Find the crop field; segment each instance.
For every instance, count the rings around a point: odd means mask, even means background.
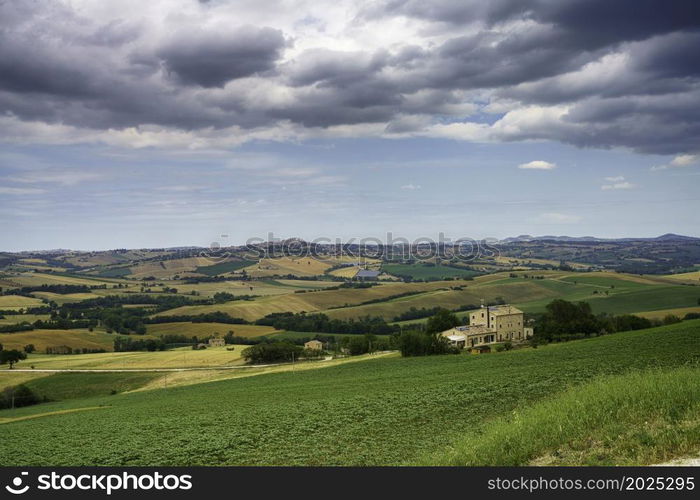
[[[696,455],[700,442],[700,367],[684,366],[667,370],[636,371],[620,376],[599,377],[580,387],[572,388],[507,417],[501,417],[489,423],[481,433],[466,436],[448,452],[424,459],[428,462],[444,465],[475,466],[495,464],[506,466],[536,465],[557,466],[587,465],[591,466],[612,465],[630,465],[664,463],[678,456]]]
[[[178,292],[186,295],[194,291],[198,293],[203,297],[210,297],[219,292],[224,292],[231,293],[235,296],[246,295],[279,295],[292,292],[295,288],[281,286],[277,284],[271,284],[261,281],[227,281],[207,283],[188,284],[183,282],[174,281],[166,283],[176,288]]]
[[[76,369],[125,370],[171,368],[198,368],[237,365],[242,364],[241,351],[248,346],[230,345],[225,347],[212,347],[200,350],[193,350],[189,347],[176,348],[164,351],[149,352],[145,351],[131,352],[118,352],[70,355],[56,355],[38,354],[30,355],[27,360],[18,363],[17,368],[28,368],[31,364],[37,369]]]
[[[359,270],[359,268],[355,266],[348,266],[336,269],[335,269],[326,273],[332,276],[339,277],[349,279],[353,278]]]
[[[250,266],[244,269],[250,276],[257,277],[284,276],[290,274],[296,276],[318,276],[322,275],[330,268],[341,263],[355,262],[358,259],[345,256],[341,257],[326,257],[321,259],[317,259],[310,257],[297,258],[291,257],[282,257],[271,259],[265,258]],[[364,259],[362,261],[370,264],[378,262],[372,259]]]
[[[131,272],[130,277],[135,278],[140,278],[152,276],[159,278],[167,278],[178,274],[193,273],[199,267],[204,267],[212,265],[211,259],[204,257],[187,257],[189,258],[173,259],[158,261],[148,261],[142,262],[130,268]]]
[[[88,286],[101,285],[105,284],[109,287],[114,284],[122,282],[120,280],[108,279],[103,280],[95,277],[77,277],[70,275],[63,275],[56,273],[47,274],[45,273],[23,273],[16,276],[12,276],[12,279],[22,286],[39,286],[44,284],[51,285],[84,285]]]
[[[331,310],[323,311],[332,318],[345,319],[364,315],[380,316],[390,321],[399,314],[408,310],[412,307],[420,308],[443,307],[449,309],[454,309],[467,305],[478,305],[483,298],[486,302],[493,301],[500,297],[509,302],[517,304],[523,300],[539,296],[546,304],[558,295],[533,280],[513,280],[501,282],[489,282],[464,285],[463,290],[455,290],[449,289],[429,291],[425,293],[398,298],[389,301]],[[460,282],[453,282],[453,286],[459,286]]]
[[[250,275],[256,277],[277,276],[281,276],[289,274],[296,276],[313,276],[322,275],[332,264],[309,257],[302,258],[283,257],[272,259],[262,259],[258,262],[245,268],[245,271]]]
[[[17,310],[30,307],[35,307],[43,305],[40,299],[27,297],[16,295],[6,295],[4,296],[0,296],[0,310]]]
[[[428,265],[419,263],[417,264],[384,264],[381,271],[397,276],[409,276],[413,279],[442,279],[450,277],[455,278],[460,278],[471,277],[479,273],[465,269],[461,269],[454,267],[442,265]]]
[[[664,309],[652,311],[647,311],[637,312],[633,314],[650,319],[662,319],[668,315],[676,316],[682,318],[687,314],[692,313],[700,313],[700,304],[699,306],[680,308]]]
[[[357,337],[357,335],[349,334],[338,334],[328,333],[308,332],[283,331],[278,330],[273,333],[268,335],[269,337],[277,340],[282,339],[298,339],[313,338],[318,335],[324,337],[333,337],[337,340],[344,338],[350,338]],[[388,335],[375,335],[376,338],[388,338]]]
[[[453,449],[467,437],[485,434],[491,421],[513,415],[513,410],[528,416],[526,409],[602,375],[621,375],[643,369],[696,368],[700,349],[700,319],[660,328],[623,333],[567,343],[479,356],[455,355],[414,358],[389,357],[313,370],[277,373],[194,385],[64,401],[2,412],[4,445],[0,450],[0,462],[10,465],[260,465],[380,465],[412,463]],[[630,435],[631,444],[643,442],[645,435]],[[616,450],[621,461],[628,457],[633,451]],[[698,447],[697,434],[690,434],[691,444]],[[545,446],[533,455],[547,454],[550,450]],[[84,429],[90,429],[91,439],[84,440]],[[217,432],[191,432],[215,427]],[[586,416],[573,413],[586,423]]]
[[[32,295],[37,298],[44,299],[55,302],[60,305],[67,303],[79,302],[83,300],[89,299],[96,298],[95,294],[87,292],[85,293],[63,294],[54,293],[50,292],[33,292]]]
[[[110,278],[120,278],[131,275],[131,269],[127,267],[115,267],[113,268],[108,268],[99,270],[96,274],[96,276]]]
[[[112,373],[68,373],[46,374],[40,377],[35,377],[24,383],[39,397],[62,401],[72,399],[111,395],[113,391],[120,393],[135,390],[162,376],[161,374],[152,372]]]
[[[67,346],[74,348],[80,348],[112,350],[115,335],[106,333],[103,331],[97,331],[90,332],[86,329],[60,330],[39,329],[24,332],[12,333],[0,333],[0,342],[7,349],[21,349],[28,344],[33,344],[38,352],[44,352],[46,347]]]
[[[364,289],[343,288],[334,290],[318,291],[303,293],[288,293],[281,296],[262,297],[251,301],[234,301],[216,305],[196,306],[185,306],[160,313],[156,316],[167,316],[181,314],[199,314],[217,311],[225,312],[234,317],[238,317],[248,320],[254,320],[275,312],[310,312],[356,304],[372,300],[382,300],[402,293],[434,290],[448,286],[457,286],[461,282],[447,282],[415,283],[393,283],[383,284]]]
[[[147,324],[147,330],[148,334],[154,336],[160,336],[166,334],[178,334],[190,336],[196,336],[201,338],[215,334],[225,335],[231,330],[235,336],[251,338],[268,335],[281,332],[270,326],[248,325],[220,323],[203,323],[181,322],[171,323]]]
[[[252,265],[256,263],[255,261],[247,260],[240,260],[238,261],[230,261],[204,266],[197,267],[195,272],[209,276],[214,276],[220,274],[229,273]]]
[[[500,298],[521,308],[529,313],[541,312],[550,301],[557,298],[573,301],[589,300],[595,312],[625,313],[696,306],[700,295],[699,288],[682,285],[674,285],[663,279],[601,273],[577,273],[537,272],[543,279],[511,277],[503,273],[481,276],[466,281],[462,280],[406,283],[400,282],[381,283],[368,289],[345,288],[317,291],[321,287],[337,286],[332,282],[297,280],[277,280],[242,282],[207,283],[198,285],[184,285],[174,282],[179,291],[186,293],[193,289],[201,290],[202,295],[214,294],[214,290],[253,294],[262,296],[250,301],[236,301],[204,306],[186,306],[162,312],[157,315],[198,314],[220,311],[251,321],[275,312],[323,312],[334,318],[345,319],[366,315],[377,316],[390,320],[413,307],[419,308],[444,307],[450,309],[479,304],[481,300],[492,301]],[[305,289],[307,293],[293,293]]]
[[[700,283],[700,270],[686,273],[666,275],[665,278],[676,281],[696,283]]]
[[[680,286],[661,286],[616,294],[606,297],[597,297],[589,300],[594,312],[606,312],[620,314],[638,311],[649,311],[685,307],[697,306],[700,299],[700,288],[678,285]]]

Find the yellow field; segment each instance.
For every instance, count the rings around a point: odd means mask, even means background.
[[[147,325],[148,334],[154,336],[160,336],[166,334],[179,334],[191,336],[196,336],[201,338],[215,334],[224,335],[232,330],[235,336],[252,338],[267,335],[274,333],[281,333],[281,331],[269,326],[247,325],[243,325],[220,323],[202,323],[180,322],[178,323],[173,323],[151,324]]]
[[[288,293],[291,291],[283,286],[271,285],[260,282],[229,281],[208,283],[190,284],[186,284],[176,281],[172,281],[168,285],[177,289],[179,293],[189,294],[193,289],[200,293],[202,297],[212,297],[215,293],[222,292],[232,293],[234,296],[239,295],[276,295]]]
[[[47,347],[52,347],[66,345],[72,348],[81,348],[113,350],[114,335],[96,331],[90,332],[86,329],[62,330],[45,330],[39,329],[25,332],[13,333],[0,333],[0,341],[6,349],[21,349],[28,344],[34,344],[37,351],[44,352]]]
[[[331,267],[331,264],[314,259],[310,257],[297,259],[290,257],[283,257],[272,259],[261,259],[258,264],[255,264],[248,267],[244,268],[247,273],[254,277],[262,277],[291,274],[297,276],[314,276],[323,274],[325,270]]]
[[[379,285],[366,289],[343,289],[302,293],[291,293],[281,296],[264,297],[250,301],[235,301],[217,305],[197,306],[185,306],[157,314],[156,316],[165,316],[183,314],[200,314],[217,311],[221,311],[233,316],[251,321],[276,312],[310,312],[357,304],[371,300],[381,299],[410,291],[430,291],[469,283],[460,281],[450,281],[448,282],[413,283],[393,282]]]
[[[170,372],[162,376],[131,392],[187,385],[260,375],[265,374],[287,372],[297,372],[325,368],[345,364],[365,361],[379,358],[398,357],[397,353],[390,353],[368,354],[337,359],[283,364],[269,367],[255,367],[232,370],[222,370]]]
[[[37,298],[56,302],[57,304],[61,305],[66,303],[79,302],[83,300],[96,298],[97,296],[92,293],[59,294],[51,292],[33,292],[32,295]]]
[[[32,365],[37,369],[141,369],[180,368],[189,367],[194,368],[237,365],[244,364],[240,354],[247,346],[236,345],[234,346],[218,347],[196,350],[186,347],[164,351],[148,352],[119,352],[72,355],[60,355],[30,354],[26,360],[17,364],[15,368],[28,368]]]
[[[31,307],[37,307],[43,305],[40,299],[21,296],[15,295],[7,295],[3,296],[0,296],[0,310],[16,310]]]
[[[73,277],[69,277],[51,274],[39,273],[22,273],[16,276],[12,276],[12,279],[23,286],[39,286],[43,284],[67,284],[92,286],[106,284],[109,288],[113,284],[124,281],[116,279],[88,279]]]
[[[696,282],[700,281],[700,271],[694,271],[694,272],[666,275],[664,277],[675,281],[692,282]]]
[[[327,274],[338,277],[347,278],[353,278],[356,274],[360,268],[356,266],[351,266],[335,269]]]
[[[45,373],[16,372],[15,370],[6,370],[4,365],[0,371],[0,391],[2,391],[8,387],[18,385],[39,378],[50,375]],[[22,368],[21,364],[16,367]]]
[[[23,258],[18,260],[20,261],[18,262],[25,264],[47,264],[47,262],[45,259],[37,258]]]
[[[670,309],[652,311],[638,312],[633,314],[650,319],[662,319],[668,315],[674,315],[683,318],[686,314],[691,313],[700,313],[700,306],[691,307]]]

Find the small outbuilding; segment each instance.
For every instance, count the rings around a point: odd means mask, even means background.
[[[355,279],[364,280],[377,280],[381,271],[364,269],[360,269],[355,275]]]
[[[321,341],[317,340],[310,340],[304,344],[305,349],[314,350],[323,350],[324,345]]]
[[[487,345],[477,345],[479,346],[474,346],[468,349],[471,354],[484,354],[491,353],[491,347]]]

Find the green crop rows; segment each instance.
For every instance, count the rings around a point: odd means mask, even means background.
[[[226,464],[323,465],[402,464],[447,447],[466,434],[480,432],[488,421],[600,375],[625,373],[633,369],[697,365],[700,355],[700,320],[644,331],[630,332],[545,347],[480,356],[459,355],[406,359],[381,359],[304,372],[273,374],[176,388],[55,403],[3,412],[2,417],[9,418],[75,408],[108,405],[100,409],[55,415],[1,424],[4,445],[0,448],[0,463],[7,465],[218,465]]]

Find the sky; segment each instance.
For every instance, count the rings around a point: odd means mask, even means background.
[[[0,1],[0,250],[135,248],[244,243],[250,238],[358,239],[419,238],[502,238],[524,234],[647,238],[670,232],[700,237],[700,3],[696,1],[626,0],[399,0],[137,1]]]

